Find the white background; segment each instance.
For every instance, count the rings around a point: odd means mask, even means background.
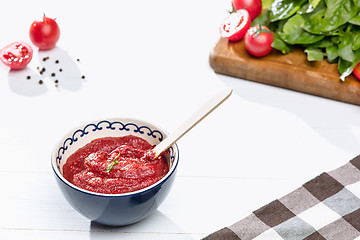
[[[14,41],[30,42],[28,31],[33,20],[41,18],[43,14],[56,18],[61,30],[61,37],[55,49],[40,53],[34,45],[34,57],[27,69],[15,72],[0,64],[0,214],[0,239],[171,239],[200,239],[247,216],[253,211],[274,200],[283,196],[324,171],[335,169],[359,154],[360,132],[360,108],[356,106],[221,75],[215,74],[209,65],[209,54],[219,38],[218,27],[230,8],[230,1],[187,0],[175,2],[162,0],[146,1],[35,1],[3,1],[0,16],[0,48]],[[50,156],[54,145],[65,132],[87,121],[109,117],[129,117],[147,120],[170,132],[178,126],[219,90],[227,86],[235,89],[231,97],[179,141],[180,161],[176,180],[168,197],[155,214],[141,222],[127,227],[110,228],[91,223],[71,208],[59,191],[50,164]],[[55,72],[60,86],[55,86],[51,72]],[[37,66],[46,67],[46,72],[40,76]],[[49,55],[49,61],[41,61]],[[60,66],[64,72],[56,72]]]

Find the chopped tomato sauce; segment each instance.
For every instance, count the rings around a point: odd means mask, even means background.
[[[109,194],[116,194],[132,192],[141,189],[145,188],[155,183],[165,176],[169,169],[168,163],[163,155],[153,159],[153,155],[151,150],[153,146],[145,140],[141,138],[131,135],[121,137],[108,137],[96,139],[79,149],[69,157],[63,167],[63,175],[68,181],[81,188],[93,192]]]

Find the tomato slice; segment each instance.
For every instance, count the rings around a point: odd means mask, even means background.
[[[360,61],[355,67],[353,70],[353,74],[360,80]]]
[[[33,55],[33,51],[30,45],[24,42],[15,42],[8,45],[1,50],[0,51],[0,59],[4,64],[12,69],[22,69],[26,67],[31,60]]]
[[[229,41],[238,41],[242,39],[245,35],[250,26],[251,20],[250,21],[250,16],[248,11],[244,9],[240,9],[233,13],[232,13],[226,17],[220,27],[220,33],[223,38],[229,39]]]

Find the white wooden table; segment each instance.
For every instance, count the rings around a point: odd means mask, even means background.
[[[34,57],[26,71],[10,72],[4,65],[0,65],[0,190],[0,239],[142,239],[199,239],[250,214],[254,210],[288,193],[322,172],[337,168],[358,154],[360,149],[360,107],[225,76],[214,74],[208,63],[209,53],[219,38],[218,27],[230,6],[229,1],[188,0],[173,2],[163,0],[147,1],[3,1],[0,17],[1,28],[0,47],[19,40],[29,42],[28,30],[33,20],[45,14],[56,18],[61,30],[61,36],[56,49],[39,53],[34,46]],[[130,117],[148,120],[171,132],[218,90],[227,85],[235,90],[231,97],[179,141],[180,161],[176,180],[168,197],[155,214],[139,223],[127,227],[109,228],[92,223],[74,211],[59,192],[50,164],[50,154],[55,143],[68,130],[84,122],[105,117]],[[49,73],[61,66],[64,71],[57,75],[60,86],[56,87],[51,76],[40,76],[36,67],[45,65],[41,58],[50,56],[46,66]],[[54,66],[55,59],[61,62]],[[40,77],[44,83],[38,84]],[[29,81],[27,75],[33,76]]]

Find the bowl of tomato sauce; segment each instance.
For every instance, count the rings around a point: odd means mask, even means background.
[[[179,151],[176,143],[169,148],[166,152],[156,158],[152,158],[151,149],[167,137],[166,132],[152,124],[138,119],[124,118],[113,118],[88,122],[71,130],[61,138],[55,146],[51,158],[51,163],[59,188],[70,205],[82,215],[90,220],[101,224],[113,226],[122,226],[132,224],[142,220],[153,213],[164,200],[168,194],[174,181],[179,160]]]

